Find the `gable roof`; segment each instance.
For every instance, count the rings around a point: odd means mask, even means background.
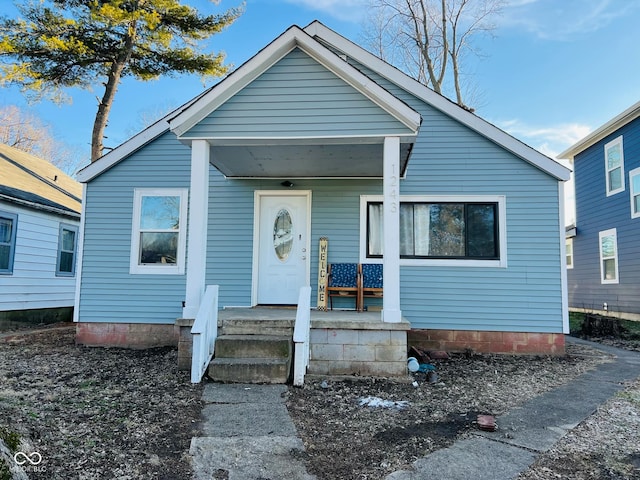
[[[557,158],[561,158],[573,160],[575,156],[590,147],[604,138],[640,116],[640,101],[635,104],[618,115],[600,127],[595,130],[560,154]]]
[[[17,149],[4,144],[0,144],[0,200],[6,201],[37,209],[79,218],[81,210],[82,188],[81,184],[47,161]]]
[[[297,26],[292,26],[248,61],[169,122],[172,131],[180,136],[249,84],[295,48],[299,48],[333,73],[344,80],[357,90],[382,108],[416,134],[421,122],[420,114],[332,52]]]
[[[304,29],[310,35],[328,43],[350,57],[372,69],[386,79],[435,108],[473,130],[531,164],[546,172],[559,180],[569,180],[570,170],[556,161],[548,157],[513,137],[497,127],[455,103],[409,76],[398,69],[327,27],[318,21],[314,21]]]
[[[523,143],[491,124],[416,81],[399,70],[328,28],[317,21],[302,29],[294,25],[219,83],[110,152],[79,172],[78,179],[86,183],[170,129],[179,136],[184,133],[213,110],[222,104],[295,47],[300,48],[338,76],[346,80],[354,87],[407,126],[417,131],[421,120],[417,112],[351,65],[324,45],[330,46],[365,65],[396,85],[526,161],[559,180],[568,180],[570,171],[564,166]]]

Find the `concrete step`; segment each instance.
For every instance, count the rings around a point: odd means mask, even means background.
[[[292,351],[292,338],[288,336],[260,335],[223,335],[216,338],[215,353],[215,357],[220,358],[290,358]]]
[[[294,320],[268,319],[225,318],[220,329],[220,335],[263,335],[265,334],[279,336],[292,336],[293,332]]]
[[[288,383],[290,369],[290,359],[286,358],[273,358],[269,359],[263,358],[214,358],[210,363],[207,372],[208,376],[214,381],[226,383],[257,383],[280,384]]]

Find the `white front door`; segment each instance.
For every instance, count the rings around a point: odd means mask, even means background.
[[[292,305],[297,303],[300,288],[309,284],[309,250],[310,246],[309,231],[309,194],[304,192],[284,195],[268,193],[258,194],[259,211],[257,256],[257,304]]]

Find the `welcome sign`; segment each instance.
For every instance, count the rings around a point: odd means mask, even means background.
[[[318,311],[327,311],[327,298],[326,294],[327,280],[327,271],[328,237],[321,237],[319,240],[319,254],[318,277],[318,285],[317,308]]]

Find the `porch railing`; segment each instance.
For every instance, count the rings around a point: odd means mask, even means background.
[[[200,382],[213,356],[218,327],[218,299],[219,285],[210,285],[207,286],[191,330],[192,338],[192,347],[191,382],[196,384]]]
[[[305,286],[300,289],[293,336],[294,348],[294,363],[293,382],[294,386],[302,386],[304,383],[304,378],[309,364],[310,348],[310,304],[311,286]]]

